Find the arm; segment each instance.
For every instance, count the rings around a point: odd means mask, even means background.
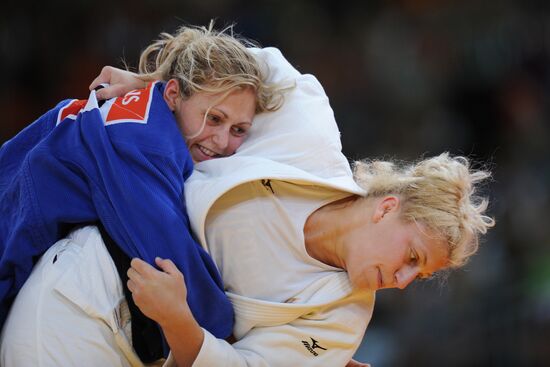
[[[99,100],[108,99],[121,96],[133,90],[145,88],[147,83],[139,78],[135,73],[129,71],[116,68],[109,66],[102,67],[102,69],[100,74],[94,79],[89,87],[90,91],[102,84],[110,84],[106,87],[97,91],[96,95]]]
[[[177,362],[178,367],[192,366],[199,352],[204,339],[203,330],[194,319],[187,303],[181,301],[187,299],[187,291],[182,274],[171,260],[163,260],[157,257],[154,262],[164,271],[158,271],[140,259],[134,258],[131,263],[131,267],[128,271],[128,287],[132,294],[134,301],[145,315],[159,323],[171,348],[172,353]],[[180,342],[185,339],[185,343]]]
[[[232,345],[223,340],[216,338],[205,330],[199,331],[188,309],[177,302],[186,291],[182,287],[182,279],[169,260],[156,261],[164,272],[158,271],[136,259],[128,273],[130,280],[128,285],[136,303],[146,315],[159,323],[167,334],[173,357],[179,367],[186,366],[202,367],[216,365],[223,361],[224,366],[237,367],[296,365],[303,366],[345,366],[351,359],[361,340],[371,314],[370,303],[343,303],[324,312],[314,313],[286,324],[252,328],[245,336]]]

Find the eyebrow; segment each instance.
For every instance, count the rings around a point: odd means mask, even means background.
[[[212,111],[213,110],[218,112],[222,114],[226,120],[228,117],[228,115],[222,110],[216,107],[212,107],[210,110]],[[245,124],[252,125],[252,122],[250,121],[242,121],[237,123],[238,124]]]
[[[422,247],[420,251],[422,252],[423,256],[422,266],[424,269],[427,265],[428,259],[428,254],[425,249],[425,247]],[[422,273],[421,278],[422,279],[428,279],[432,277],[433,275],[433,273]]]
[[[423,266],[426,267],[427,265],[428,259],[428,255],[426,251],[422,250],[424,255]]]
[[[218,112],[219,113],[223,114],[224,118],[227,118],[228,116],[224,111],[220,109],[215,107],[211,107],[210,111],[211,110],[213,110]]]
[[[427,273],[422,273],[423,279],[430,279],[434,277],[435,277],[439,270],[435,270]],[[422,251],[424,255],[424,259],[422,263],[423,264],[423,268],[427,266],[428,258],[428,253],[423,249]]]

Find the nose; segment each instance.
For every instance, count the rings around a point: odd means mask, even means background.
[[[227,148],[229,140],[229,133],[230,135],[229,129],[224,127],[225,126],[220,126],[216,128],[212,137],[212,140],[216,147],[223,151]]]
[[[405,266],[398,270],[395,274],[395,279],[396,287],[400,289],[405,289],[411,282],[415,280],[419,273],[418,269],[415,267]]]

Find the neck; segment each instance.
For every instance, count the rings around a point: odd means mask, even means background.
[[[305,246],[307,251],[310,256],[328,265],[344,269],[346,269],[345,252],[345,234],[354,226],[359,222],[353,218],[357,217],[353,213],[360,196],[351,196],[346,198],[330,203],[318,209],[309,216],[304,227]]]

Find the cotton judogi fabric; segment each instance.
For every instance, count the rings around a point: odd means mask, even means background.
[[[35,266],[29,277],[17,295],[4,326],[0,340],[0,365],[4,367],[34,366],[45,367],[69,366],[90,367],[104,366],[119,367],[145,367],[132,347],[129,309],[125,299],[121,281],[111,257],[104,245],[99,230],[94,225],[77,229],[48,249]]]
[[[208,333],[194,366],[211,366],[215,360],[223,357],[225,366],[237,367],[282,366],[344,366],[351,358],[359,345],[371,317],[374,303],[374,292],[354,290],[345,272],[314,259],[306,251],[303,231],[306,220],[315,210],[331,202],[347,197],[349,193],[318,186],[270,179],[254,181],[242,184],[226,193],[210,208],[206,222],[206,244],[214,260],[218,264],[237,317],[234,332],[237,342],[230,346],[224,341],[214,338]],[[241,240],[235,241],[231,238],[236,235]],[[253,218],[246,213],[255,213]]]
[[[64,229],[70,224],[100,221],[113,239],[129,257],[139,257],[152,264],[156,256],[172,259],[184,274],[189,291],[187,300],[197,320],[203,327],[219,337],[224,338],[231,334],[233,319],[232,307],[224,293],[221,278],[209,255],[196,242],[189,231],[189,222],[185,206],[184,181],[192,172],[193,162],[173,116],[163,98],[163,83],[152,83],[146,89],[130,92],[125,96],[108,101],[99,108],[94,91],[87,100],[70,100],[62,102],[3,145],[0,151],[0,325],[4,322],[13,299],[29,275],[37,259],[65,233]]]
[[[298,366],[344,366],[352,357],[359,345],[372,315],[375,297],[373,292],[354,290],[345,271],[319,262],[308,255],[304,245],[303,226],[308,216],[319,207],[346,196],[366,193],[354,182],[349,163],[341,151],[340,134],[323,88],[313,76],[300,74],[284,58],[277,49],[269,48],[254,51],[269,67],[272,82],[294,83],[296,87],[289,92],[281,109],[273,114],[260,114],[255,120],[249,138],[234,156],[199,163],[186,185],[190,219],[194,231],[201,243],[211,254],[221,272],[235,310],[236,320],[234,331],[237,342],[231,345],[207,332],[194,367],[212,366],[222,358],[225,366],[235,367]],[[165,365],[173,365],[172,355]]]

